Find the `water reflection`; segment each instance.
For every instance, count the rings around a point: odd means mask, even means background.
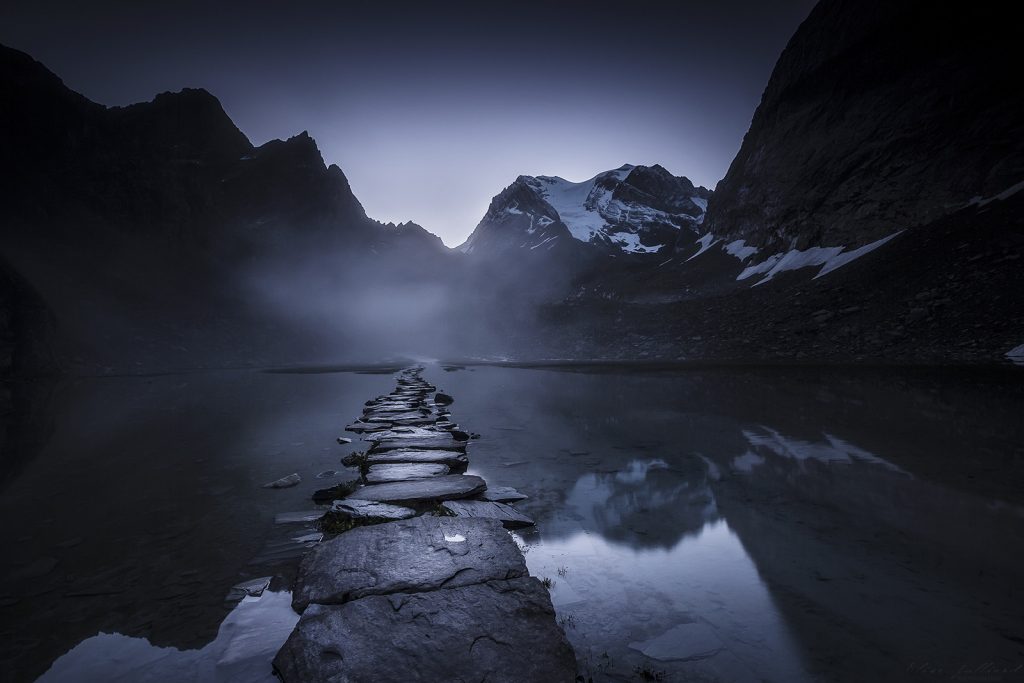
[[[982,373],[958,378],[921,372],[703,371],[651,374],[612,370],[600,373],[480,368],[437,378],[455,396],[457,417],[485,435],[472,452],[473,469],[495,484],[513,486],[533,496],[519,506],[539,520],[539,529],[521,534],[531,572],[553,579],[552,598],[586,672],[597,680],[634,680],[638,673],[667,674],[668,680],[779,681],[935,680],[936,672],[990,664],[989,670],[1020,671],[1024,603],[1016,598],[1024,564],[1024,511],[1021,500],[1024,397],[1019,380]],[[1012,672],[993,680],[1014,680]]]
[[[87,683],[91,682],[156,683],[166,681],[273,683],[278,680],[272,673],[270,662],[298,621],[298,615],[291,609],[291,593],[266,591],[260,596],[246,596],[221,623],[215,640],[200,649],[192,650],[153,646],[147,639],[115,634],[102,633],[85,640],[56,660],[51,668],[38,679],[39,683]]]
[[[670,467],[664,459],[630,460],[621,470],[583,474],[575,483],[566,496],[564,506],[565,514],[554,528],[595,530],[608,540],[631,545],[673,547],[683,536],[699,532],[708,522],[718,518],[713,495],[707,484],[704,466],[698,461],[691,461],[691,467]]]

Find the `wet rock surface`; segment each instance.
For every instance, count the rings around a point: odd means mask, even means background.
[[[411,508],[372,501],[356,499],[334,501],[331,512],[344,514],[353,519],[380,519],[392,521],[412,518],[416,516],[416,511]]]
[[[558,683],[575,679],[574,654],[556,624],[548,593],[537,579],[525,577],[429,592],[368,597],[341,605],[311,605],[275,659],[274,666],[285,682],[322,680],[399,682],[414,681],[493,681]]]
[[[499,521],[508,529],[522,528],[536,525],[533,519],[519,512],[509,505],[500,502],[476,500],[453,500],[442,503],[442,507],[458,517],[493,519]]]
[[[413,519],[353,529],[321,545],[303,559],[293,597],[293,604],[297,611],[303,611],[310,603],[337,604],[369,595],[437,590],[484,582],[489,580],[514,578],[529,575],[524,560],[512,538],[504,532],[500,524],[491,520],[422,516]]]
[[[448,411],[437,407],[453,403],[453,397],[435,391],[415,370],[403,371],[392,394],[367,401],[361,419],[345,428],[372,443],[368,451],[344,456],[343,464],[361,469],[363,486],[354,490],[337,487],[316,492],[315,501],[336,490],[348,495],[334,502],[318,525],[331,539],[318,544],[302,559],[292,597],[294,609],[304,615],[274,660],[274,669],[285,683],[316,680],[373,681],[573,681],[576,673],[575,656],[556,620],[549,595],[541,582],[529,575],[522,552],[505,529],[534,525],[532,520],[505,503],[527,497],[505,486],[488,493],[486,482],[478,476],[449,473],[466,469],[469,433],[457,430]],[[283,521],[307,521],[311,513],[296,513]]]
[[[431,478],[376,484],[359,489],[352,493],[351,497],[366,500],[395,503],[417,504],[471,497],[485,491],[486,485],[483,479],[470,475],[445,475]]]
[[[365,477],[367,483],[383,483],[435,477],[449,474],[449,466],[438,463],[422,463],[418,464],[404,463],[395,463],[393,464],[379,464],[370,466]]]
[[[464,452],[458,451],[432,450],[402,449],[367,454],[366,463],[370,466],[387,463],[438,463],[447,465],[450,469],[464,468],[468,463],[468,457]]]

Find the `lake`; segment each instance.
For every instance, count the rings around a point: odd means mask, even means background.
[[[453,418],[480,437],[470,445],[470,473],[531,496],[516,506],[537,521],[536,528],[515,533],[533,575],[551,580],[551,598],[585,676],[598,680],[816,681],[1024,679],[1024,447],[1024,370],[1017,368],[891,368],[576,366],[563,367],[451,366],[429,363],[424,377],[454,397]],[[366,400],[393,389],[390,369],[362,371],[272,372],[246,370],[140,377],[82,378],[12,386],[14,408],[6,417],[0,508],[4,552],[0,606],[3,659],[16,680],[224,680],[267,679],[270,658],[294,624],[286,592],[297,558],[312,542],[310,526],[274,524],[276,514],[311,509],[310,492],[348,478],[338,459],[360,446],[335,443]],[[260,598],[224,600],[235,584],[261,576],[278,576]],[[262,484],[296,471],[303,479],[294,489],[264,489]]]

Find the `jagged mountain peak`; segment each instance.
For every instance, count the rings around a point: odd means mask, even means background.
[[[490,244],[487,249],[517,247],[535,250],[542,248],[551,249],[560,238],[586,243],[612,253],[653,253],[675,245],[682,230],[694,240],[711,192],[705,188],[697,188],[686,177],[675,177],[661,165],[643,166],[624,164],[618,168],[602,172],[585,181],[573,182],[558,176],[541,175],[537,176],[521,175],[493,199],[482,221],[461,249],[467,253],[478,252]]]

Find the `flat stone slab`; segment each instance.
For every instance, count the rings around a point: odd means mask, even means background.
[[[407,519],[417,516],[416,511],[410,508],[372,501],[356,499],[344,499],[333,502],[331,510],[333,512],[345,514],[354,519],[384,519],[393,521]]]
[[[376,484],[357,489],[349,497],[358,499],[400,504],[414,505],[418,504],[471,497],[485,490],[487,485],[480,477],[469,475],[447,475],[410,481]]]
[[[380,452],[401,449],[430,450],[447,450],[465,452],[468,442],[455,440],[446,433],[433,437],[427,437],[412,435],[407,438],[397,438],[397,436],[388,439],[375,442],[369,452]]]
[[[396,449],[388,451],[367,454],[366,459],[367,464],[371,466],[386,463],[437,463],[444,464],[451,468],[465,467],[468,463],[468,457],[464,452],[441,450]]]
[[[442,507],[460,517],[496,519],[501,522],[505,528],[512,529],[521,528],[535,525],[535,521],[506,504],[498,502],[477,500],[451,500],[442,503]]]
[[[344,430],[356,433],[363,433],[377,431],[381,431],[389,429],[389,423],[371,423],[358,422],[347,425]]]
[[[428,516],[352,529],[315,548],[302,560],[293,594],[293,607],[301,613],[309,604],[338,604],[369,595],[437,590],[493,580],[527,576],[528,572],[522,554],[509,534],[495,520]]]
[[[536,578],[527,577],[423,593],[366,597],[343,605],[311,605],[273,661],[274,669],[285,683],[313,681],[373,681],[379,683],[406,683],[410,681],[487,681],[491,683],[571,683],[576,677],[576,659],[562,631],[558,629],[548,593]]]
[[[394,463],[392,464],[379,464],[370,466],[365,476],[366,483],[376,484],[430,478],[449,474],[449,466],[439,463]]]
[[[504,503],[508,503],[520,501],[530,497],[511,487],[490,487],[477,497],[480,500]]]

